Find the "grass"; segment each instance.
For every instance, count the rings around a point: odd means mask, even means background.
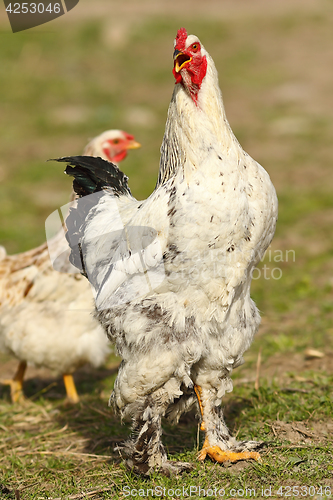
[[[234,371],[234,390],[224,401],[227,424],[239,438],[253,438],[267,442],[262,463],[239,463],[222,467],[207,461],[201,465],[195,460],[199,448],[197,420],[190,414],[175,428],[165,424],[164,442],[172,459],[193,462],[194,471],[179,478],[164,478],[157,474],[146,481],[127,472],[114,448],[129,434],[129,423],[122,424],[106,404],[116,376],[113,357],[103,370],[82,369],[76,376],[81,402],[73,408],[65,405],[62,383],[50,375],[30,378],[24,387],[28,399],[20,405],[11,406],[7,388],[0,388],[0,498],[25,500],[94,498],[126,498],[129,488],[138,491],[137,498],[154,496],[146,489],[166,488],[166,498],[187,497],[171,491],[181,488],[225,489],[224,498],[304,497],[328,498],[333,485],[332,448],[332,407],[333,267],[332,263],[333,179],[331,171],[332,103],[330,65],[332,5],[322,1],[311,11],[299,6],[273,15],[267,7],[227,17],[227,10],[210,17],[197,10],[183,14],[183,6],[177,6],[177,18],[157,12],[124,17],[119,30],[114,32],[112,21],[101,16],[73,17],[71,24],[54,24],[52,29],[36,29],[12,35],[3,21],[0,27],[0,127],[0,241],[10,254],[34,247],[44,241],[44,221],[51,212],[68,201],[70,183],[57,164],[45,163],[48,158],[81,152],[88,139],[108,128],[122,128],[134,134],[144,147],[128,156],[124,165],[134,195],[143,199],[150,194],[156,182],[160,145],[173,84],[171,72],[172,40],[181,24],[199,36],[215,60],[229,120],[243,147],[269,171],[279,196],[279,219],[275,238],[253,281],[252,295],[263,315],[262,325],[242,367]],[[307,354],[308,348],[319,350],[319,358]],[[10,363],[9,357],[1,356],[0,363]],[[198,489],[191,496],[198,499]]]
[[[26,401],[22,406],[12,407],[4,402],[0,405],[2,444],[2,482],[9,489],[18,489],[24,499],[73,498],[80,492],[98,491],[97,498],[121,498],[127,487],[145,490],[159,486],[167,489],[186,488],[214,488],[227,490],[272,488],[275,492],[282,486],[298,486],[333,487],[332,468],[332,442],[331,433],[324,423],[330,416],[332,411],[330,392],[333,378],[309,373],[306,383],[297,382],[291,376],[287,387],[280,387],[278,383],[266,384],[255,391],[250,383],[238,384],[232,395],[226,399],[225,414],[230,427],[238,430],[238,439],[253,437],[266,442],[267,447],[262,454],[263,463],[241,463],[224,467],[208,462],[200,464],[195,460],[198,449],[196,421],[192,415],[186,416],[177,428],[177,433],[170,425],[165,425],[164,442],[173,459],[191,461],[194,465],[193,471],[179,478],[164,478],[157,474],[148,480],[139,478],[125,470],[114,447],[124,439],[130,430],[128,424],[122,425],[112,411],[106,408],[105,399],[95,394],[84,394],[80,404],[74,407],[65,406],[62,401],[55,402],[46,396],[36,401]],[[4,498],[16,498],[9,495]],[[316,422],[322,422],[320,427]]]

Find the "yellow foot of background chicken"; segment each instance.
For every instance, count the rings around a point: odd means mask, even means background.
[[[13,379],[0,380],[0,383],[10,386],[10,391],[11,399],[12,403],[16,403],[24,399],[23,388],[23,383],[24,375],[26,370],[27,364],[25,361],[21,361],[15,374]]]
[[[4,379],[0,380],[0,381],[1,384],[8,385],[10,386],[10,391],[11,399],[12,403],[16,403],[23,400],[24,398],[22,383],[19,381],[11,379],[2,380]]]
[[[75,404],[79,402],[79,397],[77,393],[75,383],[72,375],[70,374],[63,374],[63,379],[66,391],[67,397],[67,402],[73,404]]]
[[[228,461],[234,462],[242,460],[254,459],[260,462],[262,461],[259,452],[242,451],[244,452],[233,452],[229,450],[222,450],[218,445],[211,446],[206,437],[203,447],[199,453],[198,458],[199,461],[203,461],[207,455],[214,461],[221,463]]]

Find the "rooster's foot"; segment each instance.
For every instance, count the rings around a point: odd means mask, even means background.
[[[168,476],[168,477],[173,476],[186,472],[193,470],[193,464],[186,462],[179,462],[168,461],[163,464],[159,470],[162,474]]]
[[[207,455],[214,461],[221,463],[228,461],[232,462],[236,462],[242,460],[254,459],[255,460],[261,462],[262,460],[259,453],[254,451],[248,451],[234,452],[230,450],[222,450],[219,446],[215,445],[211,446],[207,438],[206,437],[203,447],[199,453],[198,458],[199,461],[203,461]]]
[[[153,473],[159,473],[167,477],[177,476],[178,475],[193,470],[193,465],[187,462],[165,461],[160,465],[154,467],[150,467],[143,463],[139,463],[133,464],[133,460],[127,460],[126,463],[128,469],[132,472],[139,475],[148,476]]]

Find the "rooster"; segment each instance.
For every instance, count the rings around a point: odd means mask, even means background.
[[[18,401],[23,395],[23,380],[28,361],[38,367],[46,367],[63,375],[68,401],[75,403],[79,401],[72,374],[78,367],[88,362],[99,367],[105,360],[110,351],[107,339],[98,322],[92,317],[93,301],[90,286],[86,281],[66,260],[68,245],[61,230],[52,241],[61,257],[57,267],[62,273],[53,269],[46,243],[34,249],[15,255],[7,256],[3,248],[0,257],[0,350],[16,356],[20,361],[18,369],[13,379],[0,381],[10,385],[12,402]],[[109,130],[92,140],[85,148],[84,154],[103,157],[116,162],[123,160],[129,150],[140,146],[131,135],[119,130]]]
[[[123,416],[131,416],[133,420],[133,434],[123,447],[127,464],[134,472],[146,475],[157,469],[167,475],[188,469],[190,464],[168,460],[161,438],[161,418],[166,415],[176,424],[182,414],[196,404],[201,414],[201,430],[205,432],[205,439],[198,458],[203,461],[207,456],[220,463],[248,459],[260,460],[259,448],[261,444],[254,441],[238,441],[229,434],[220,404],[225,393],[232,391],[231,371],[243,362],[243,354],[249,347],[260,322],[260,314],[250,297],[251,273],[272,240],[277,218],[277,196],[267,172],[241,148],[231,129],[226,117],[214,62],[198,38],[181,28],[175,40],[173,73],[176,83],[169,108],[161,152],[159,175],[154,192],[144,201],[138,201],[132,197],[126,177],[117,167],[100,159],[81,157],[64,157],[57,160],[67,163],[66,173],[74,177],[74,190],[81,196],[76,209],[71,209],[67,223],[72,262],[89,280],[95,292],[96,317],[103,326],[110,340],[115,343],[122,360],[110,401]]]

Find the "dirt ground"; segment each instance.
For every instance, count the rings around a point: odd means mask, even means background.
[[[259,372],[259,382],[269,382],[273,381],[281,387],[285,385],[287,390],[289,385],[292,380],[303,383],[311,382],[310,372],[333,374],[333,351],[328,350],[326,353],[317,352],[313,357],[311,351],[301,353],[277,353],[260,363]],[[28,366],[25,377],[25,384],[27,387],[27,396],[32,397],[41,391],[46,391],[49,397],[59,399],[65,397],[65,391],[63,385],[62,378],[58,376],[50,370],[46,368],[37,368],[33,366]],[[117,361],[111,360],[104,368],[96,369],[87,365],[81,368],[75,372],[75,379],[78,384],[88,381],[92,378],[95,380],[101,380],[116,371],[119,363]],[[18,361],[13,357],[0,353],[0,395],[10,391],[8,387],[1,385],[1,381],[12,378],[18,366]],[[234,382],[234,387],[246,383],[255,383],[257,375],[257,367],[246,364],[246,355],[245,358],[245,364],[234,372],[239,375]],[[105,394],[106,401],[110,395]],[[323,357],[315,357],[321,355]]]

